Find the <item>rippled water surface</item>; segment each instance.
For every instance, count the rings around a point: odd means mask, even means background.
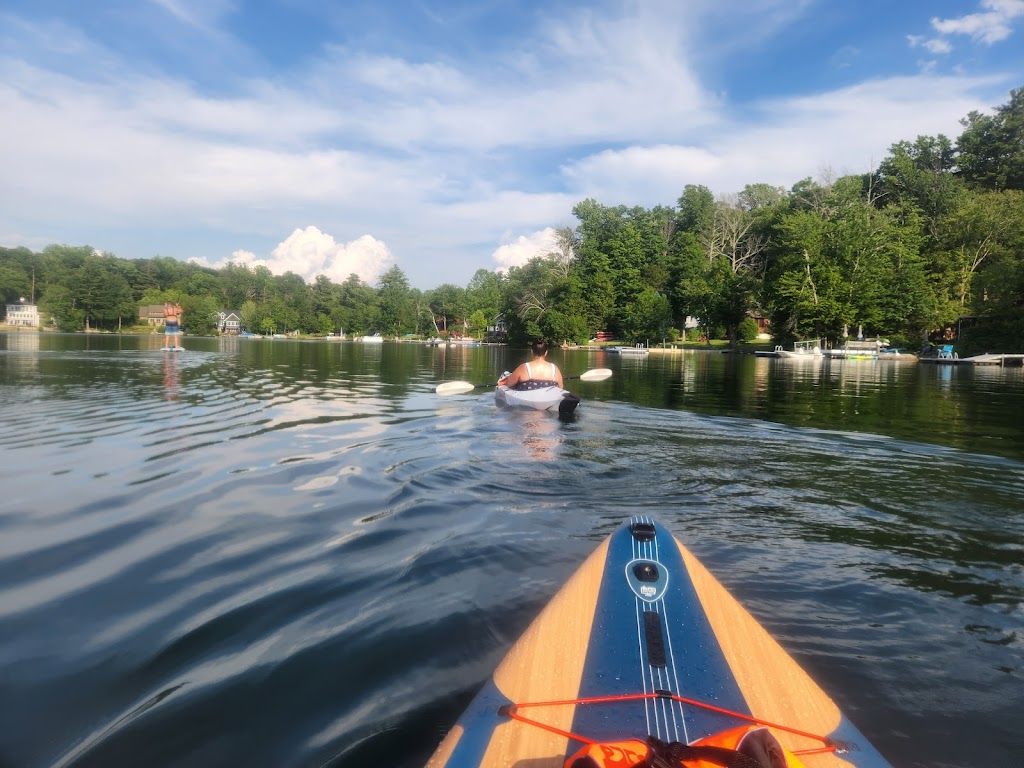
[[[1024,753],[1024,371],[856,361],[819,364],[704,353],[634,360],[583,352],[565,352],[556,359],[568,376],[599,365],[616,369],[612,380],[572,387],[585,399],[574,420],[497,408],[488,392],[440,399],[432,389],[442,379],[485,383],[524,357],[523,351],[490,348],[445,350],[414,345],[187,338],[184,353],[161,353],[158,338],[0,334],[0,753],[0,766],[419,766],[517,636],[600,539],[632,513],[654,514],[681,538],[819,681],[893,764],[912,766],[1018,766]]]

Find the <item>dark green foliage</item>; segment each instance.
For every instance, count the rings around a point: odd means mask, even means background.
[[[503,286],[501,276],[494,272],[479,268],[470,281],[466,289],[468,305],[482,311],[488,322],[493,321],[502,309],[503,297]]]
[[[402,334],[409,325],[415,322],[415,308],[407,278],[399,267],[393,266],[378,279],[378,294],[379,328],[375,329],[384,335],[397,336]]]
[[[748,317],[739,323],[738,331],[739,339],[745,342],[753,341],[758,338],[759,331],[757,323],[753,318]]]
[[[957,163],[961,175],[969,185],[988,190],[1024,190],[1024,87],[1011,91],[1010,102],[997,108],[993,116],[972,112],[960,122],[965,128],[957,143]]]
[[[471,311],[466,290],[453,284],[443,284],[428,292],[425,296],[436,331],[443,333],[457,332],[462,333],[468,325],[467,319]]]
[[[24,271],[14,266],[7,266],[0,263],[0,300],[6,303],[15,302],[22,298],[30,299],[30,279]]]

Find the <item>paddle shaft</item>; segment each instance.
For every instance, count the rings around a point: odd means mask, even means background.
[[[486,388],[493,387],[497,385],[494,383],[487,383],[489,384],[474,385],[473,389]],[[582,375],[577,375],[575,376],[563,376],[563,381],[574,380],[578,380],[582,378]]]

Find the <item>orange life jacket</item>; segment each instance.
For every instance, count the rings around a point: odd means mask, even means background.
[[[636,739],[587,745],[579,750],[565,762],[565,768],[631,768],[635,766],[664,765],[686,766],[686,768],[767,768],[804,768],[802,761],[783,747],[767,727],[752,725],[739,727],[700,739],[689,745],[668,744],[652,738],[646,742]]]

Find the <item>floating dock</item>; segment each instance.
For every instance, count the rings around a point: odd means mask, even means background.
[[[927,357],[920,357],[918,362],[942,365],[992,365],[1004,367],[1011,366],[1024,366],[1024,353],[1005,354],[1001,353],[988,353],[969,357],[960,358],[954,357],[943,357],[939,358]]]

